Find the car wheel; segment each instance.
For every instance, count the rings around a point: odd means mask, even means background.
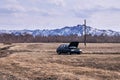
[[[80,54],[80,52],[76,53],[79,54]]]
[[[69,53],[68,51],[68,55],[71,55],[70,51]]]
[[[58,52],[58,56],[59,55],[62,53]]]
[[[82,54],[82,51],[79,53]]]

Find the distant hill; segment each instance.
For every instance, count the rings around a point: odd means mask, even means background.
[[[34,30],[0,30],[0,34],[4,33],[11,34],[20,35],[24,35],[25,33],[30,34],[34,36],[40,35],[41,36],[50,36],[48,35],[52,36],[56,35],[56,36],[60,35],[58,36],[64,36],[75,35],[75,34],[79,36],[83,35],[84,31],[84,29],[83,25],[76,25],[78,26],[73,26],[69,27],[69,26],[59,29],[47,30],[38,30],[40,29]],[[102,30],[90,27],[91,26],[87,26],[87,34],[90,34],[94,36],[95,35],[99,35],[97,36],[101,35],[116,36],[118,36],[119,35],[120,37],[120,32],[118,32],[111,30]]]

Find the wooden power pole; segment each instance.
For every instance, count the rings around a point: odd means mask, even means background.
[[[84,20],[84,44],[86,48],[86,20]]]

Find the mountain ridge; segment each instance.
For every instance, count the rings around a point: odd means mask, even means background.
[[[37,35],[44,36],[63,36],[76,35],[80,36],[84,35],[84,26],[82,25],[78,25],[76,26],[66,26],[62,28],[58,29],[52,29],[50,30],[46,29],[42,30],[38,29],[34,30],[30,30],[26,29],[22,30],[0,30],[0,34],[5,33],[10,34],[21,35],[26,34],[24,33],[30,34],[34,36],[39,36]],[[98,29],[90,27],[91,26],[87,26],[86,30],[87,34],[89,34],[93,36],[97,35],[97,36],[101,35],[116,36],[120,36],[120,32],[111,30]]]

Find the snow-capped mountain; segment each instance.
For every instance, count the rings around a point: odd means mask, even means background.
[[[40,29],[34,30],[0,30],[0,35],[2,33],[13,34],[18,35],[22,35],[20,34],[24,35],[25,33],[30,34],[34,36],[40,35],[43,36],[47,36],[51,35],[49,36],[59,35],[59,36],[63,35],[64,36],[73,35],[77,34],[76,35],[80,36],[84,34],[84,26],[82,25],[76,25],[78,26],[66,27],[60,29],[46,30],[38,30]],[[87,34],[90,34],[94,36],[94,35],[98,35],[98,36],[102,34],[105,35],[111,36],[120,35],[120,32],[118,32],[110,30],[102,30],[94,28],[87,26],[86,30]]]

